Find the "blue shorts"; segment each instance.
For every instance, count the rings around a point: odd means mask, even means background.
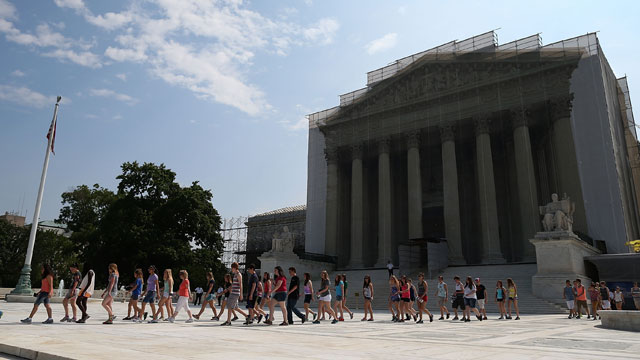
[[[39,305],[43,303],[46,305],[47,305],[50,303],[49,294],[48,292],[40,292],[37,297],[34,303],[35,305]]]
[[[476,308],[476,306],[477,300],[473,298],[464,298],[464,302],[465,306],[467,306],[471,308]]]
[[[215,298],[215,294],[211,293],[208,295],[207,296],[205,300],[206,302],[213,301]]]
[[[277,301],[278,302],[282,302],[286,301],[287,295],[287,293],[285,292],[277,292],[273,295],[273,299]]]
[[[144,297],[143,302],[144,303],[154,303],[155,301],[155,291],[148,291]]]

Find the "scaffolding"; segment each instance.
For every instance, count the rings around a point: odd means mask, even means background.
[[[544,45],[539,33],[503,44],[499,45],[497,32],[493,30],[461,41],[455,40],[397,60],[386,66],[367,73],[367,87],[343,94],[339,96],[339,106],[334,107],[307,115],[310,129],[326,124],[326,120],[337,113],[341,108],[349,105],[361,98],[374,86],[381,81],[391,78],[423,57],[428,56],[434,60],[443,59],[450,59],[454,56],[472,52],[493,52],[496,59],[514,56],[524,52],[537,51],[542,49],[555,50],[580,50],[585,57],[599,54],[599,43],[595,32]],[[546,56],[565,56],[564,52],[553,52]]]
[[[240,269],[244,269],[246,262],[247,226],[248,216],[242,217],[235,217],[223,220],[222,227],[220,231],[224,244],[223,250],[222,261],[226,268],[230,268],[232,263],[236,262],[240,265]]]

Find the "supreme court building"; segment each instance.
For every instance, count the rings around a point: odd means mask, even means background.
[[[341,96],[339,106],[309,115],[309,152],[305,252],[332,256],[340,268],[382,267],[389,261],[399,264],[399,247],[408,244],[446,243],[448,264],[497,264],[535,261],[535,250],[529,241],[541,227],[539,206],[550,202],[553,192],[576,203],[572,229],[583,239],[612,253],[628,252],[624,242],[638,238],[640,225],[638,216],[639,174],[638,144],[625,77],[617,80],[594,33],[543,46],[538,35],[499,45],[494,31],[462,41],[454,41],[399,60],[386,67],[367,73],[367,87]]]

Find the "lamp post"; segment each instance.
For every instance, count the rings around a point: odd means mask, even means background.
[[[20,277],[16,286],[10,293],[14,295],[32,295],[32,289],[30,277],[31,273],[31,264],[33,253],[34,244],[38,226],[39,216],[46,177],[49,161],[49,157],[55,137],[56,126],[58,109],[61,96],[58,96],[56,104],[55,104],[53,117],[50,129],[48,135],[48,142],[45,154],[45,158],[38,192],[34,214],[29,238],[27,251],[25,259],[25,263],[21,271]]]

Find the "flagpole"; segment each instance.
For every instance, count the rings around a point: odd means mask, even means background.
[[[30,232],[27,251],[24,265],[21,271],[21,274],[15,289],[11,291],[11,294],[18,295],[32,295],[32,290],[30,277],[31,275],[31,264],[38,225],[42,199],[50,155],[51,149],[55,136],[58,109],[61,98],[59,95],[54,108],[54,112],[50,130],[50,134],[48,137],[48,142],[45,154],[45,158],[38,192],[34,214]]]

